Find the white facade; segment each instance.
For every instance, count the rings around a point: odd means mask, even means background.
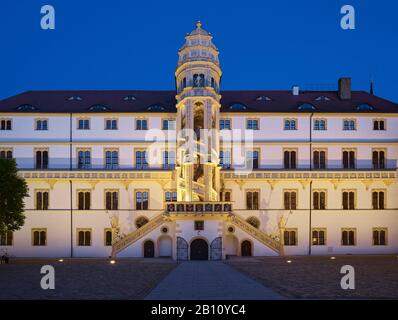
[[[0,130],[0,151],[12,151],[21,174],[28,182],[30,196],[25,199],[26,221],[21,230],[14,232],[12,241],[0,247],[11,255],[23,257],[105,257],[116,254],[120,257],[171,256],[175,259],[203,258],[203,242],[192,244],[197,239],[205,240],[207,248],[206,258],[213,259],[224,258],[229,255],[252,255],[256,256],[285,254],[290,255],[381,254],[398,252],[398,195],[397,172],[398,146],[398,112],[336,113],[318,111],[264,112],[220,110],[220,93],[218,88],[221,75],[216,48],[212,44],[210,35],[199,26],[187,38],[187,42],[181,50],[176,76],[177,86],[177,112],[133,112],[13,113],[0,111],[0,119],[12,120],[12,130]],[[258,167],[251,172],[234,171],[234,166],[222,170],[217,159],[205,163],[200,170],[188,159],[191,154],[176,139],[176,134],[183,130],[182,119],[186,116],[187,128],[196,129],[196,107],[199,102],[204,110],[203,129],[212,127],[219,130],[220,120],[229,119],[231,130],[253,133],[253,142],[242,147],[246,151],[258,151]],[[155,140],[161,149],[160,161],[140,169],[135,152],[147,150]],[[232,164],[239,140],[227,137],[230,130],[220,130],[220,141],[211,141],[211,151],[231,151]],[[111,169],[106,167],[106,150],[117,151],[117,166]],[[163,169],[163,154],[165,150],[173,152],[176,159],[171,168]],[[44,168],[37,168],[37,150],[48,151],[48,165]],[[90,151],[90,166],[79,168],[78,159],[80,150]],[[79,192],[90,192],[89,208],[79,209]],[[207,212],[193,212],[185,206],[191,203],[214,206]],[[285,151],[296,151],[294,168],[285,168]],[[324,168],[316,168],[313,151],[325,151]],[[117,207],[107,208],[106,191],[117,192]],[[38,207],[37,192],[48,192],[48,208]],[[148,192],[148,208],[139,208],[137,192]],[[344,168],[344,151],[354,152],[353,167]],[[176,192],[175,206],[173,210],[166,206],[166,192]],[[164,119],[175,119],[176,130],[162,130]],[[48,130],[36,130],[35,119],[47,119]],[[324,200],[320,208],[315,205],[314,192],[324,192]],[[314,122],[318,119],[326,120],[326,130],[314,130]],[[106,119],[117,119],[117,130],[106,130]],[[344,119],[354,119],[356,130],[344,130]],[[285,130],[285,119],[295,119],[296,130]],[[374,154],[383,150],[382,165],[374,166]],[[247,130],[248,119],[258,120],[258,130]],[[89,129],[81,130],[77,126],[80,119],[89,119]],[[243,221],[251,217],[258,218],[258,230]],[[215,203],[232,204],[232,210],[216,210]],[[149,221],[140,231],[136,224],[139,217],[146,217]],[[147,120],[148,130],[137,130],[137,120]],[[384,130],[374,130],[374,120],[384,120]],[[290,208],[286,208],[285,192],[296,193],[289,203]],[[113,246],[106,242],[106,231],[110,231],[113,237]],[[255,192],[257,201],[248,202],[248,192]],[[188,82],[195,74],[200,90]],[[312,231],[323,231],[322,239],[315,239]],[[45,231],[45,239],[39,239],[35,232]],[[211,81],[211,85],[199,82],[201,73],[205,75],[203,81]],[[151,227],[151,221],[159,216],[164,217]],[[205,173],[195,181],[197,174],[201,169]],[[231,196],[227,201],[224,196],[227,191]],[[199,48],[200,55],[190,54]],[[374,192],[383,199],[374,199]],[[184,205],[179,212],[177,203]],[[87,237],[78,233],[89,232]],[[343,192],[348,192],[345,201]]]

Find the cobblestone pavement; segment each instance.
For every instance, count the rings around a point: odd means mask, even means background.
[[[33,260],[17,259],[6,265],[0,264],[0,299],[143,299],[153,287],[171,271],[177,266],[174,261],[167,259],[120,259],[113,265],[106,259],[64,259],[64,263],[54,259],[37,259]],[[55,269],[55,290],[43,290],[40,285],[41,277],[40,270],[43,265],[52,265]]]
[[[336,256],[334,260],[329,257],[266,257],[240,258],[228,260],[225,263],[246,274],[264,285],[269,287],[289,298],[308,299],[398,299],[398,256],[391,255],[389,256]],[[355,290],[345,290],[341,289],[340,281],[344,274],[340,274],[340,270],[343,265],[350,265],[354,267],[355,273]],[[292,263],[287,263],[288,259]]]
[[[209,261],[188,261],[181,263],[159,283],[145,299],[148,300],[220,300],[224,299],[231,300],[241,299],[248,300],[279,299],[283,298],[281,295],[268,288],[221,262]]]

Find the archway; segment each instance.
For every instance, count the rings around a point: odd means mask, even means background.
[[[191,242],[190,247],[190,259],[193,260],[208,260],[208,245],[206,241],[202,239],[196,239]]]
[[[144,258],[153,258],[154,256],[154,242],[150,240],[148,240],[144,242]]]
[[[241,256],[252,256],[252,245],[250,241],[246,240],[244,240],[241,244]]]
[[[172,255],[172,239],[168,236],[161,236],[158,240],[159,257],[171,257]]]

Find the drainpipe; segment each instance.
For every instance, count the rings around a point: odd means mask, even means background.
[[[72,196],[73,192],[73,187],[72,180],[69,180],[70,192],[70,257],[73,258],[73,198]],[[72,113],[70,113],[70,123],[69,146],[69,168],[71,172],[73,168],[72,163]]]
[[[312,181],[310,176],[309,195],[309,248],[308,253],[309,257],[311,255],[312,245]],[[311,172],[312,170],[312,121],[314,113],[312,112],[310,116],[309,136],[309,140],[310,144],[309,143],[310,154],[310,158],[309,156],[310,162],[310,166],[309,168]]]

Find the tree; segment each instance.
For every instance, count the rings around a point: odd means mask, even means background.
[[[14,159],[0,159],[0,235],[7,231],[12,231],[19,230],[24,224],[25,219],[24,210],[24,197],[28,197],[28,188],[25,180],[17,175],[17,166]]]

